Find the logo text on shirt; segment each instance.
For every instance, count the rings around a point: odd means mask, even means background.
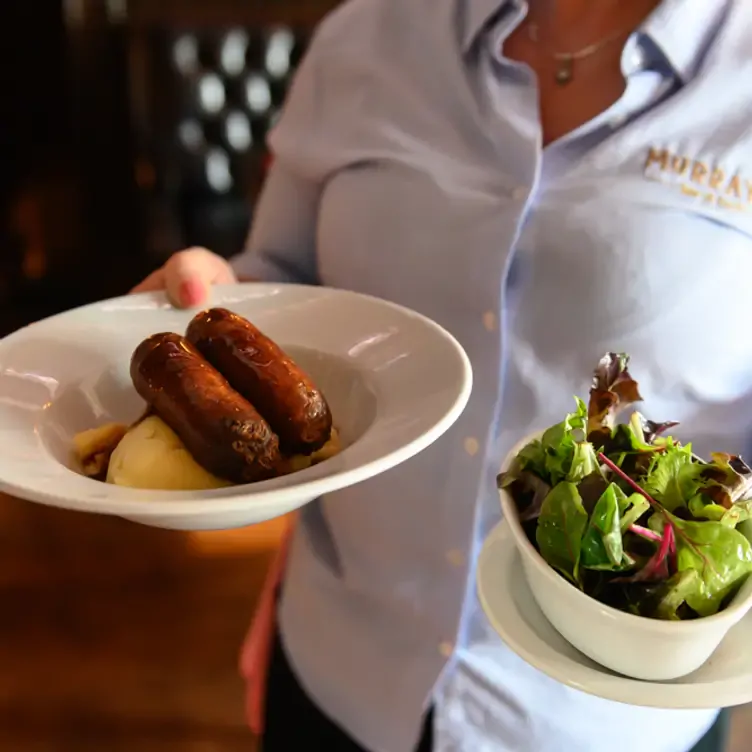
[[[738,172],[731,173],[717,166],[711,166],[707,162],[659,148],[651,147],[645,160],[644,173],[646,178],[652,180],[677,186],[684,195],[698,199],[706,204],[739,211],[752,211],[752,181]]]

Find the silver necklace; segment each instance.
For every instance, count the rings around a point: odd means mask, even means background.
[[[557,84],[563,86],[568,84],[574,79],[575,69],[575,62],[582,60],[595,54],[614,42],[626,33],[625,29],[621,29],[600,40],[573,52],[555,52],[550,55],[558,64],[554,77]],[[539,43],[538,24],[529,24],[528,29],[528,35],[531,41]]]

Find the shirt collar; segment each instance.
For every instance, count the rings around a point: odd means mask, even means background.
[[[664,0],[648,18],[639,30],[653,42],[675,72],[684,83],[691,80],[697,72],[701,62],[727,13],[731,0]]]
[[[677,75],[686,82],[694,76],[702,58],[726,14],[732,0],[664,0],[648,18],[639,30],[653,41]],[[507,9],[518,22],[526,14],[527,3],[522,0],[462,0],[462,35],[463,51],[468,52],[475,41],[493,18]]]
[[[512,7],[524,13],[525,3],[520,0],[461,0],[461,11],[460,15],[462,26],[461,32],[462,36],[463,52],[467,53],[481,33],[493,18]]]

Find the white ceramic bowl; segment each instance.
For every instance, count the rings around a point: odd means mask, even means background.
[[[86,306],[31,325],[0,341],[0,490],[35,502],[82,511],[121,516],[148,525],[177,529],[213,529],[239,527],[285,514],[324,494],[361,482],[411,458],[440,437],[462,413],[471,392],[472,375],[468,358],[455,339],[435,323],[405,308],[371,297],[324,288],[291,285],[247,284],[214,288],[211,305],[222,305],[248,318],[286,349],[311,376],[327,397],[345,449],[339,455],[313,467],[275,480],[208,491],[150,491],[119,487],[89,479],[76,472],[71,443],[75,433],[112,421],[129,423],[137,418],[145,407],[130,383],[129,368],[132,351],[147,335],[164,331],[184,332],[195,311],[179,311],[170,306],[161,293],[128,296]]]
[[[520,554],[526,579],[539,607],[553,626],[569,643],[597,663],[625,676],[650,681],[666,681],[683,677],[699,668],[710,658],[729,630],[743,618],[752,606],[752,577],[748,579],[728,607],[712,616],[684,622],[670,622],[636,616],[605,605],[585,594],[568,582],[547,564],[529,540],[519,521],[516,506],[510,494],[502,489],[500,495],[502,510]],[[520,442],[504,460],[501,470],[506,470],[520,449],[542,434],[538,433]]]

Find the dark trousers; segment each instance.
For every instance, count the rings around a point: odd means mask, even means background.
[[[278,635],[275,644],[270,665],[266,704],[266,723],[261,752],[303,752],[307,750],[320,750],[327,752],[367,752],[322,713],[308,697],[298,683],[288,663]],[[727,746],[728,730],[728,711],[723,711],[718,721],[691,752],[724,752]],[[425,722],[422,737],[415,752],[432,752],[432,741],[431,714],[429,713]]]

